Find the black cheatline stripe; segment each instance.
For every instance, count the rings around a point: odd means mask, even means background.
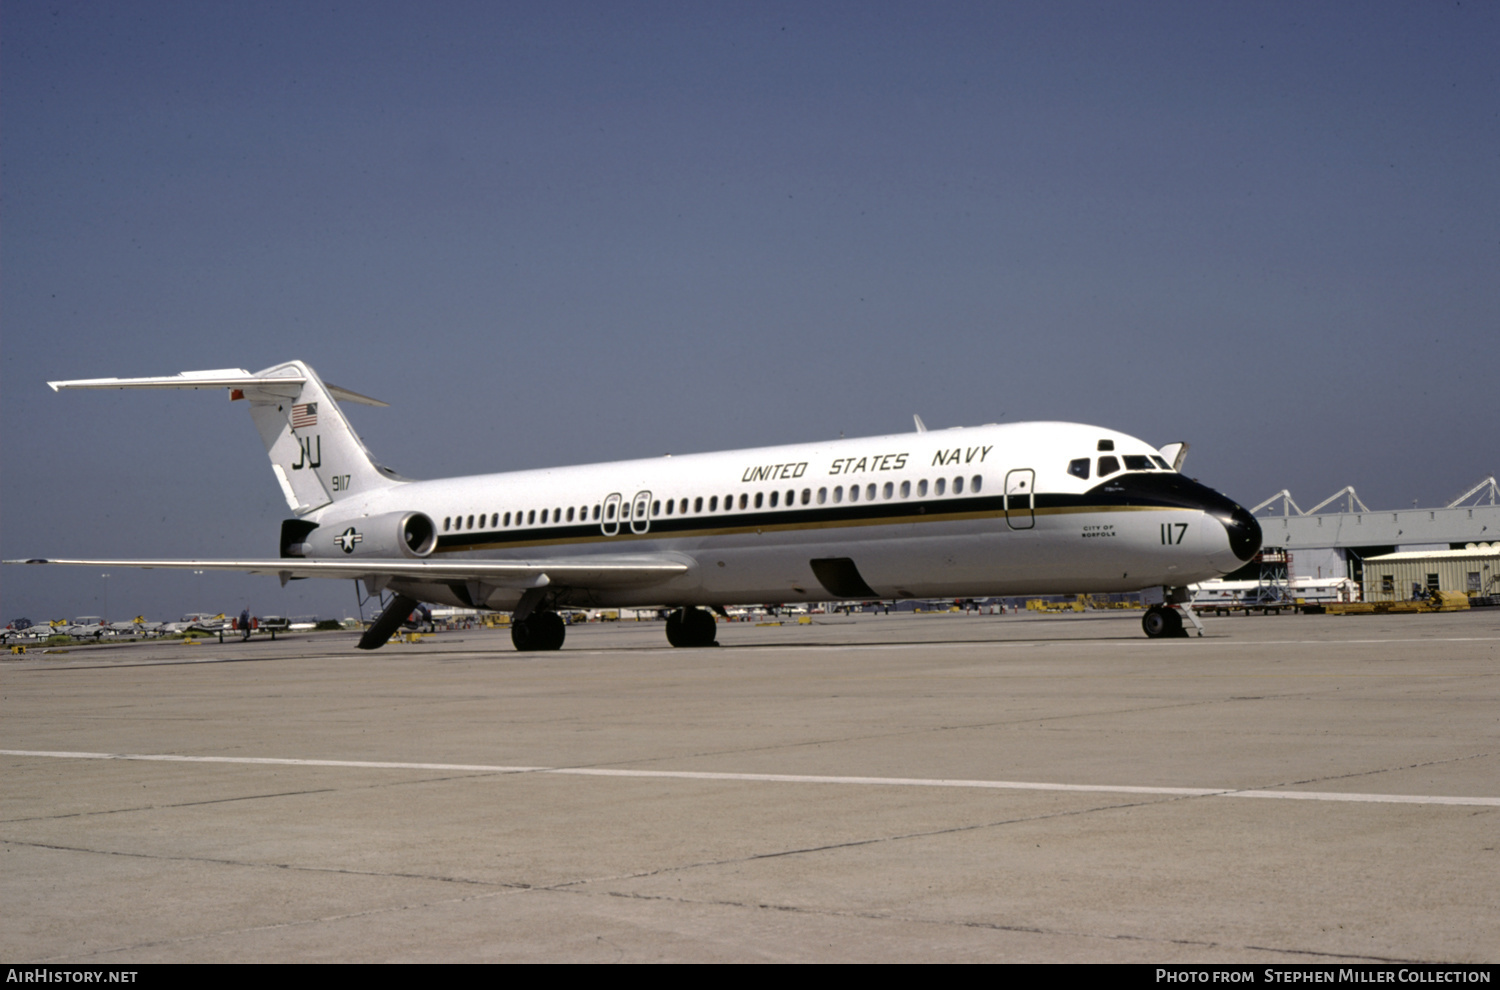
[[[526,544],[661,538],[684,533],[707,536],[751,529],[780,529],[802,526],[837,526],[841,524],[897,524],[920,521],[938,521],[959,515],[1005,515],[1003,495],[973,497],[950,497],[934,500],[900,500],[749,511],[652,518],[647,533],[633,534],[627,521],[620,521],[617,536],[605,536],[598,522],[440,534],[437,551],[458,551]],[[1037,493],[1034,508],[1040,514],[1093,509],[1132,508],[1181,508],[1184,500],[1175,492],[1165,496],[1139,490],[1109,492],[1103,484],[1086,494]]]

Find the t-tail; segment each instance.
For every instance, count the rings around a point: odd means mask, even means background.
[[[258,372],[233,369],[184,372],[178,375],[149,378],[115,378],[48,382],[54,390],[82,388],[101,389],[228,389],[231,400],[247,400],[253,418],[267,450],[276,479],[292,511],[301,516],[348,497],[399,484],[407,479],[378,464],[350,425],[335,399],[385,407],[387,403],[326,383],[303,361],[289,361]]]

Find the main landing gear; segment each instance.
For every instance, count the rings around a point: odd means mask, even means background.
[[[539,610],[520,620],[513,619],[510,626],[513,645],[519,652],[554,651],[560,649],[564,643],[566,628],[564,621],[555,611]],[[679,608],[669,614],[666,623],[666,632],[669,643],[675,647],[708,647],[716,645],[716,623],[712,614],[701,608]]]
[[[515,649],[522,652],[541,651],[555,651],[562,647],[566,632],[566,626],[562,618],[555,611],[537,611],[523,619],[511,621],[511,636]]]
[[[674,647],[706,647],[716,645],[716,623],[712,614],[702,608],[681,608],[669,613],[666,622],[666,632],[669,643]]]

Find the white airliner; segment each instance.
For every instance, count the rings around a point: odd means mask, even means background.
[[[558,650],[565,636],[561,607],[667,607],[667,637],[673,646],[708,646],[716,639],[712,610],[745,603],[1134,591],[1162,586],[1166,604],[1148,610],[1142,623],[1149,637],[1182,635],[1190,584],[1235,570],[1259,551],[1261,528],[1244,507],[1177,472],[1185,445],[1157,449],[1123,433],[1082,424],[1039,422],[927,431],[897,435],[424,481],[407,480],[374,460],[334,400],[386,404],[323,382],[305,362],[291,361],[253,374],[239,369],[192,372],[167,377],[50,382],[52,389],[228,389],[231,400],[246,400],[294,518],[282,522],[279,558],[248,560],[35,560],[10,562],[225,570],[293,577],[352,578],[395,597],[359,643],[366,650],[383,645],[419,602],[511,611],[513,643],[521,650]]]

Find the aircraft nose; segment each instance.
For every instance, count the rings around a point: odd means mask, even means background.
[[[1252,559],[1262,546],[1263,535],[1260,525],[1250,512],[1223,494],[1177,473],[1152,472],[1127,474],[1108,480],[1090,491],[1090,495],[1108,504],[1135,505],[1195,509],[1218,521],[1224,527],[1225,543],[1219,543],[1211,528],[1199,530],[1208,541],[1203,547],[1209,552],[1211,564],[1227,572]]]
[[[1231,550],[1240,561],[1247,562],[1253,558],[1262,545],[1263,535],[1258,522],[1247,510],[1235,503],[1232,512],[1227,516],[1219,517],[1226,530]]]

